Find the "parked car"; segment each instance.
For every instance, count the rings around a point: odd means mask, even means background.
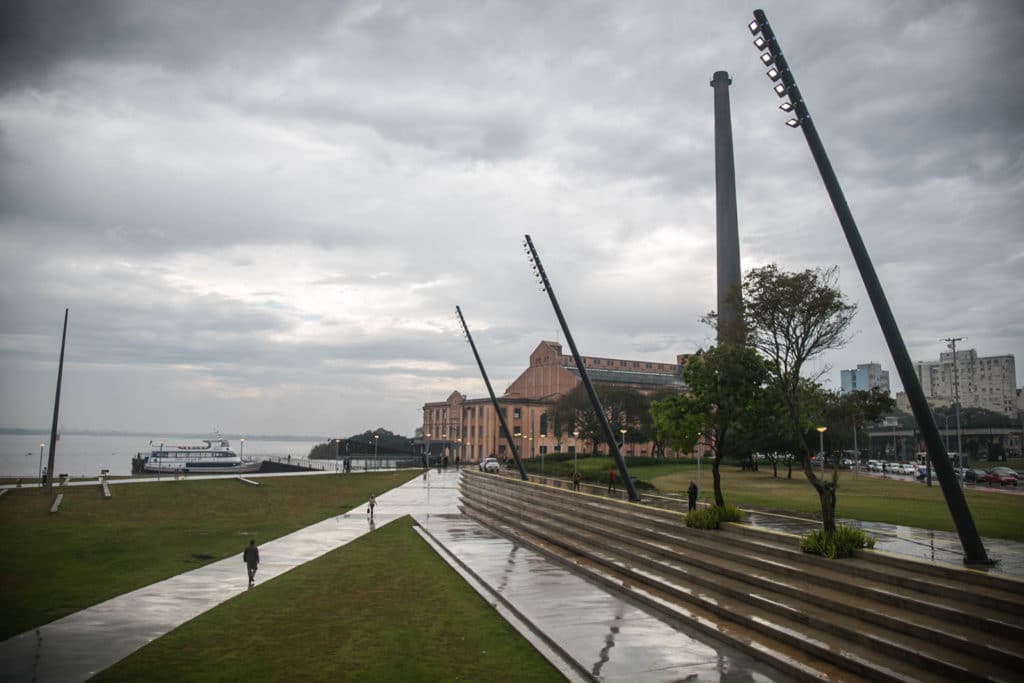
[[[1001,475],[1005,476],[1009,476],[1019,480],[1020,476],[1016,471],[1010,468],[1001,466],[999,467],[992,468],[992,472],[997,472]]]
[[[496,457],[488,457],[481,460],[479,467],[480,471],[495,473],[499,472],[500,468],[500,464]]]
[[[990,486],[996,485],[1003,486],[1018,486],[1018,481],[1017,476],[1005,473],[1006,468],[995,468],[988,471],[985,476],[983,481]]]
[[[982,469],[966,469],[964,475],[964,481],[968,483],[974,483],[983,482],[987,472]]]

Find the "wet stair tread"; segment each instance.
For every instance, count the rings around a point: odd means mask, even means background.
[[[788,619],[800,626],[788,625],[793,629],[846,630],[835,637],[853,649],[852,638],[862,649],[860,655],[866,658],[880,646],[900,651],[902,657],[911,657],[930,668],[949,667],[946,673],[965,680],[970,672],[983,672],[990,680],[1013,680],[1009,672],[988,659],[941,645],[879,625],[870,630],[870,636],[860,635],[865,631],[862,618],[842,614],[842,600],[835,601],[830,609],[813,604],[821,595],[807,595],[803,587],[793,582],[794,591],[783,594],[779,590],[780,584],[792,578],[765,576],[763,586],[752,586],[747,578],[725,565],[707,567],[707,563],[696,563],[677,552],[668,555],[642,548],[628,541],[564,524],[565,520],[559,517],[561,536],[571,529],[573,542],[585,544],[587,553],[624,571],[632,571],[647,574],[648,580],[671,583],[681,580],[700,586],[701,590],[719,600],[730,599],[746,605],[760,605],[763,610],[787,613]],[[534,535],[547,536],[553,533],[543,526],[545,518],[527,513],[532,520],[525,525]],[[721,576],[727,576],[732,580],[721,582]]]
[[[939,576],[929,573],[922,573],[923,567],[916,567],[917,561],[903,560],[905,566],[875,562],[871,557],[873,551],[863,551],[854,557],[842,559],[841,571],[844,575],[853,577],[867,585],[874,586],[883,585],[897,596],[911,595],[915,593],[929,594],[929,600],[943,605],[957,605],[969,612],[974,608],[980,609],[977,613],[1024,629],[1024,602],[1016,592],[1014,582],[1002,580],[1003,587],[980,585],[968,583],[972,596],[984,601],[980,603],[970,603],[956,598],[965,588],[966,574],[956,577]],[[797,548],[783,546],[777,543],[766,544],[755,541],[749,548],[764,550],[776,557],[787,557],[796,562],[802,562],[822,567],[823,571],[833,571],[829,566],[833,561],[804,554]]]
[[[945,580],[962,576],[972,579],[958,588],[981,596],[999,594],[1003,581],[983,576],[989,585],[977,586],[975,575],[956,568],[938,568],[920,563],[906,563],[906,569],[890,560],[870,566],[872,579],[850,570],[847,559],[841,565],[804,555],[794,544],[797,537],[759,530],[754,534],[732,530],[705,532],[682,527],[679,513],[657,510],[655,515],[645,512],[641,506],[531,484],[505,487],[490,481],[494,477],[471,477],[470,485],[463,485],[463,500],[468,503],[474,517],[489,517],[496,524],[527,524],[539,538],[554,535],[558,542],[548,543],[578,560],[580,556],[572,547],[588,535],[585,551],[599,561],[612,563],[606,571],[618,573],[630,590],[659,590],[643,584],[667,582],[666,592],[680,591],[678,573],[692,577],[703,571],[702,583],[721,581],[722,565],[691,565],[679,559],[677,545],[701,547],[701,535],[713,534],[715,544],[728,540],[726,554],[736,565],[744,555],[768,554],[769,558],[753,562],[753,575],[791,592],[801,585],[784,575],[792,571],[810,576],[821,574],[838,582],[879,585],[880,589],[864,606],[897,619],[908,611],[885,604],[895,590],[926,602],[944,597],[884,584],[892,572],[915,587],[937,578]],[[967,668],[986,680],[1019,680],[1019,676],[1009,675],[998,666],[1024,658],[1020,641],[998,634],[982,633],[958,620],[924,617],[910,609],[909,627],[897,637],[909,643],[919,637],[947,645],[951,652],[936,653],[932,644],[917,649],[929,666],[951,666],[955,673]],[[756,598],[778,612],[778,604],[801,606],[793,616],[805,622],[830,620],[848,630],[859,623],[882,635],[883,641],[873,640],[872,653],[881,647],[888,627],[853,615],[837,622],[832,615],[845,596],[826,585],[813,591],[830,591],[831,607],[810,606],[802,616],[803,604],[787,593],[779,594],[775,588],[754,587]],[[901,669],[898,662],[883,662],[881,675],[900,677],[924,675],[924,666],[911,667],[912,675]],[[749,607],[750,594],[738,593],[737,610]],[[980,661],[966,646],[972,646],[994,662]],[[850,661],[858,661],[866,654],[846,652]],[[848,649],[849,639],[840,639],[831,644]],[[630,538],[630,523],[636,524],[637,538]],[[489,510],[500,501],[501,512]],[[741,581],[732,571],[729,582]],[[556,531],[549,529],[552,523],[562,528]],[[968,671],[955,679],[968,679]],[[621,559],[623,555],[632,556],[632,561]],[[728,587],[736,596],[737,586]],[[737,598],[719,596],[723,601]]]
[[[807,555],[794,546],[796,541],[792,536],[768,545],[776,552],[771,553],[779,560],[760,558],[754,553],[746,553],[743,559],[749,563],[780,561],[786,562],[791,570],[801,571],[801,565],[812,568],[807,579],[827,590],[828,584],[847,583],[848,589],[864,598],[878,598],[885,604],[899,603],[906,609],[925,610],[934,618],[944,619],[969,617],[978,622],[991,621],[990,629],[997,633],[1009,627],[1024,628],[1024,613],[1007,613],[1005,609],[993,609],[991,605],[957,598],[959,590],[936,594],[927,581],[918,577],[913,585],[929,589],[925,594],[908,587],[891,586],[878,579],[851,576],[846,569],[857,558],[847,559],[837,562]],[[682,544],[695,544],[701,547],[712,548],[716,546],[716,541],[707,532],[683,527],[678,514],[665,520],[671,527],[667,529],[649,527],[632,528],[648,538]],[[605,526],[608,531],[613,526],[629,528],[624,520],[611,521],[600,517],[592,503],[568,507],[561,496],[549,501],[550,507],[583,516]],[[500,492],[499,497],[509,500],[519,499]],[[751,548],[763,548],[765,544],[755,544]],[[738,551],[727,551],[739,556]],[[717,543],[719,548],[725,544]]]

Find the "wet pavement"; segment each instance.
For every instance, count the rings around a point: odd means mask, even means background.
[[[581,676],[566,675],[571,678],[642,683],[666,681],[791,681],[746,655],[681,623],[670,623],[617,594],[610,593],[541,554],[498,535],[462,515],[416,521],[473,576],[490,590],[481,592],[492,604],[497,599],[535,629],[535,634],[523,633],[533,642],[540,638],[569,659]]]
[[[438,553],[571,680],[646,681],[780,681],[788,680],[738,651],[682,624],[667,620],[580,577],[542,555],[492,532],[458,513],[458,472],[434,470],[378,497],[374,523],[367,518],[365,503],[348,512],[261,545],[258,585],[349,542],[396,518],[412,514]],[[133,591],[0,643],[0,677],[5,681],[83,681],[190,619],[247,590],[245,570],[240,554]],[[962,557],[956,535],[884,525],[861,525],[879,539],[876,548],[960,565]],[[1000,560],[998,570],[1024,576],[1024,544],[985,539],[990,554]],[[751,515],[750,523],[795,534],[817,526],[812,521],[760,513]]]

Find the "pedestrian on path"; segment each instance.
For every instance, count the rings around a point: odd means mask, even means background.
[[[608,486],[608,494],[614,493],[617,491],[616,486],[616,475],[614,467],[609,469]]]
[[[254,579],[260,559],[259,554],[259,550],[252,538],[249,544],[245,549],[243,553],[243,560],[247,567],[248,577],[248,584],[250,588],[254,585]]]
[[[376,504],[375,497],[371,496],[368,503],[367,514],[370,521],[372,522],[374,518],[374,509]]]
[[[573,491],[580,491],[580,486],[581,476],[578,470],[573,473],[572,481]]]
[[[694,511],[696,508],[698,492],[698,488],[694,481],[691,479],[688,489],[688,511]]]

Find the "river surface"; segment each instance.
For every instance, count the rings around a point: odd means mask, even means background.
[[[54,470],[58,473],[67,473],[74,477],[99,475],[106,468],[111,476],[131,475],[131,458],[140,452],[147,453],[151,450],[148,436],[63,434],[57,443]],[[23,477],[38,477],[41,444],[46,444],[42,451],[42,465],[45,466],[49,455],[49,434],[0,434],[0,478]],[[261,440],[246,438],[243,455],[256,458],[276,456],[282,457],[307,458],[313,446],[323,441],[288,440],[284,441]],[[162,437],[165,444],[186,445],[201,445],[201,439],[186,437]],[[239,440],[231,440],[232,449],[238,452],[240,445]]]

